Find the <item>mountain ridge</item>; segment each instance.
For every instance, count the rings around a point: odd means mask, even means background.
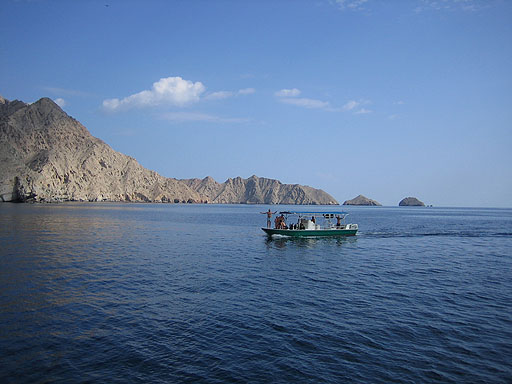
[[[61,201],[116,201],[143,202],[245,204],[339,204],[335,199],[324,191],[296,184],[284,184],[277,180],[258,177],[254,175],[247,179],[239,177],[231,178],[220,184],[209,176],[202,179],[179,179],[165,177],[140,165],[134,158],[114,150],[106,143],[95,137],[77,120],[69,116],[49,98],[43,98],[32,104],[27,104],[17,100],[9,101],[0,96],[0,201],[34,201],[38,202]]]

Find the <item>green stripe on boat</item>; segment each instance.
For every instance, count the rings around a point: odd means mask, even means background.
[[[304,230],[286,229],[282,229],[262,228],[262,230],[270,236],[275,235],[287,236],[292,237],[308,237],[331,236],[352,236],[356,235],[358,228],[354,229],[320,229]],[[350,224],[353,226],[356,224]]]

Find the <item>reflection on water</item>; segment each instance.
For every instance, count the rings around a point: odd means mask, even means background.
[[[112,212],[124,212],[117,206],[92,206],[87,208],[80,204],[11,206],[2,217],[4,223],[2,233],[2,272],[0,276],[2,309],[25,314],[36,313],[39,320],[56,316],[56,309],[77,306],[84,308],[93,307],[106,300],[110,292],[99,289],[94,280],[100,281],[104,287],[117,278],[115,271],[119,269],[120,259],[130,264],[130,256],[140,252],[140,242],[137,238],[141,235],[150,238],[145,232],[149,229],[137,221],[124,218]]]
[[[299,237],[277,236],[267,236],[265,241],[268,248],[272,248],[282,249],[286,247],[297,248],[313,249],[318,246],[342,246],[347,243],[353,243],[357,241],[357,236],[344,236],[322,237]]]

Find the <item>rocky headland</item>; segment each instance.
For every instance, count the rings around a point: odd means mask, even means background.
[[[414,197],[406,197],[399,202],[399,206],[425,206],[425,204],[421,201]]]
[[[383,205],[376,201],[361,195],[358,196],[350,200],[345,201],[342,205],[347,205],[366,206],[381,206]]]
[[[212,178],[179,180],[165,177],[140,165],[135,159],[114,150],[100,139],[93,137],[81,123],[69,116],[50,99],[44,98],[32,104],[27,104],[20,101],[8,101],[0,96],[0,201],[39,202],[74,201],[106,201],[192,203],[206,203],[291,204],[339,204],[334,198],[322,190],[296,184],[283,184],[277,180],[253,176],[247,179],[237,177],[220,184]]]

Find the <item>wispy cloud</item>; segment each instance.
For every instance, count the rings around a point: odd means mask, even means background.
[[[160,115],[161,119],[166,120],[170,122],[176,123],[193,122],[228,123],[245,123],[249,121],[249,119],[243,118],[227,118],[203,113],[195,112],[181,112],[170,112]]]
[[[302,93],[299,89],[295,88],[290,89],[282,89],[274,93],[274,94],[279,102],[310,109],[320,109],[331,112],[351,112],[355,114],[366,114],[374,112],[362,107],[363,105],[372,104],[369,100],[362,99],[357,101],[355,100],[350,100],[340,107],[335,107],[328,101],[303,97],[299,97]]]
[[[299,89],[295,88],[291,89],[283,89],[279,91],[275,92],[275,96],[278,97],[296,97],[300,95],[301,93],[301,91]]]
[[[217,91],[219,92],[215,92],[208,94],[209,95],[205,96],[205,99],[210,100],[217,100],[226,99],[234,96],[234,92],[228,91]]]
[[[469,12],[473,12],[482,9],[486,6],[485,2],[478,0],[421,0],[420,5],[417,6],[415,10],[418,13],[431,10],[438,11],[455,11],[460,10]]]
[[[364,4],[368,2],[368,0],[332,0],[331,3],[333,3],[337,5],[340,10],[364,10]]]
[[[370,110],[363,107],[361,106],[371,104],[371,101],[362,99],[362,100],[355,101],[357,100],[351,100],[344,104],[342,108],[343,111],[349,111],[354,113],[355,114],[366,114],[374,112]]]
[[[207,100],[220,100],[238,96],[240,96],[253,94],[257,91],[253,88],[244,88],[246,89],[241,89],[235,92],[236,91],[220,91],[214,92],[209,94],[204,97]]]
[[[419,13],[425,11],[455,11],[460,10],[470,12],[478,11],[490,5],[488,0],[418,0],[408,2],[414,7],[416,5],[415,12]],[[371,6],[372,0],[328,0],[330,4],[335,6],[342,11],[366,11]]]
[[[284,103],[298,106],[310,109],[325,109],[330,107],[330,106],[329,102],[314,99],[304,98],[282,98],[281,97],[280,102]]]
[[[300,89],[294,88],[292,89],[282,89],[274,93],[274,94],[282,104],[283,103],[297,106],[310,109],[330,109],[330,104],[329,102],[316,99],[306,98],[302,97],[298,97],[301,93]]]
[[[364,108],[362,108],[354,112],[354,114],[358,114],[358,115],[362,114],[366,114],[373,113],[373,112],[374,111],[370,110]]]
[[[239,95],[246,95],[253,94],[257,91],[253,88],[247,88],[243,89],[240,89],[238,92]]]
[[[358,107],[361,103],[357,101],[352,100],[350,101],[349,101],[343,105],[342,109],[346,111],[350,111]]]

